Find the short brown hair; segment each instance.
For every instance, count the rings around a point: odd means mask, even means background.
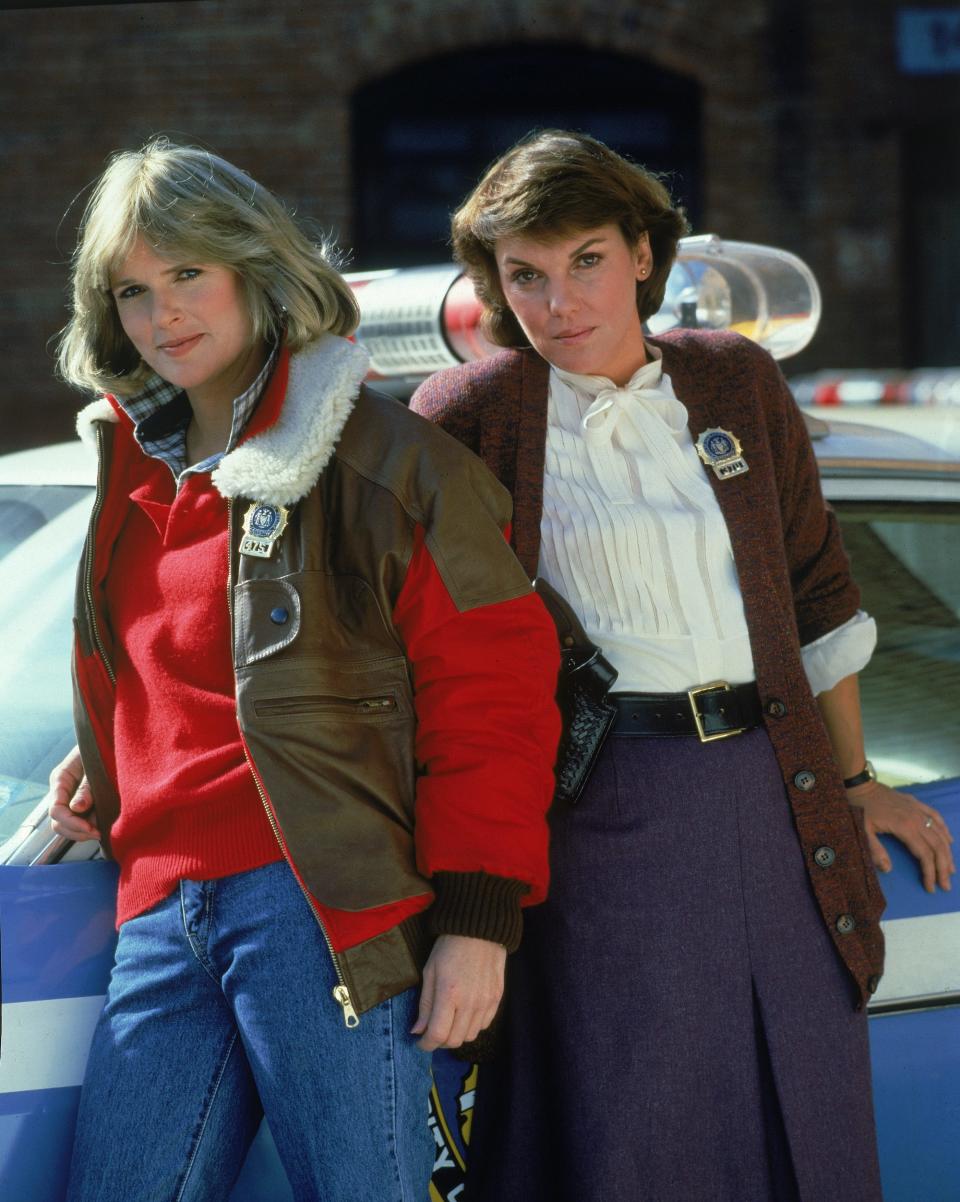
[[[483,325],[486,335],[499,346],[527,346],[527,340],[503,296],[495,256],[496,240],[520,234],[550,240],[608,224],[617,224],[629,246],[635,247],[644,231],[649,235],[653,264],[650,276],[637,282],[637,308],[643,322],[662,306],[667,279],[675,258],[678,240],[689,228],[682,208],[673,205],[669,192],[657,176],[621,156],[590,135],[560,130],[547,130],[527,136],[494,163],[453,216],[451,239],[455,257],[470,277],[484,309]]]
[[[72,314],[59,343],[58,370],[63,380],[79,388],[129,395],[139,390],[152,373],[124,334],[109,287],[110,275],[141,237],[161,257],[183,256],[227,267],[239,276],[256,336],[273,342],[281,337],[294,352],[328,332],[348,336],[356,327],[360,316],[352,291],[334,266],[335,258],[330,246],[315,243],[295,221],[280,200],[236,166],[203,149],[177,145],[164,138],[154,138],[140,150],[116,153],[99,179],[85,211],[72,264]]]

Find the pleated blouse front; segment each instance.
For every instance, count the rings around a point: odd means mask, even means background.
[[[755,676],[742,599],[726,524],[687,427],[687,414],[657,356],[641,368],[622,389],[603,377],[583,376],[551,367],[539,574],[563,593],[581,616],[585,628],[620,672],[617,691],[675,692],[718,679],[739,684]],[[810,658],[825,667],[811,683],[816,693],[866,664],[875,642],[874,623],[863,613],[812,646]]]

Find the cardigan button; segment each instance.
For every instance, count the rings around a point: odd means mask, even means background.
[[[852,933],[856,926],[855,918],[849,914],[841,914],[836,921],[836,930],[842,935],[846,935]]]
[[[787,707],[782,700],[775,698],[771,698],[766,705],[766,713],[770,716],[776,718],[781,718],[785,716],[787,712]]]
[[[271,610],[269,616],[271,621],[277,625],[285,625],[289,619],[289,612],[286,607],[278,606]]]
[[[825,845],[817,848],[814,853],[814,860],[819,867],[825,869],[831,867],[834,863],[836,859],[836,852],[830,847]]]
[[[871,974],[867,981],[867,989],[870,994],[874,994],[878,989],[881,979],[879,974]]]
[[[800,790],[804,792],[808,792],[812,791],[816,783],[816,776],[810,769],[803,769],[796,773],[793,779],[794,785]]]

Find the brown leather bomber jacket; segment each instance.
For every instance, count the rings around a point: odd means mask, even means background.
[[[459,612],[530,594],[530,582],[502,536],[511,514],[510,496],[475,457],[444,433],[391,400],[359,387],[367,362],[361,350],[337,338],[289,358],[289,381],[277,424],[223,457],[212,481],[229,502],[231,559],[229,573],[238,722],[254,771],[285,852],[314,899],[337,910],[364,910],[432,891],[417,869],[414,838],[416,720],[410,666],[391,617],[420,525],[446,590]],[[109,631],[98,601],[117,519],[105,497],[119,446],[116,411],[100,400],[80,416],[100,447],[98,496],[78,576],[76,609],[75,716],[81,755],[94,794],[105,850],[109,853],[109,829],[119,812],[119,798],[109,765],[112,692]],[[333,957],[358,1014],[417,982],[427,948],[426,923],[417,916]],[[441,872],[434,909],[449,911],[439,927],[515,945],[523,881],[479,872]],[[252,501],[289,507],[289,524],[270,559],[240,555],[241,519]],[[355,697],[392,699],[388,713],[359,721],[348,709],[325,706],[317,718],[318,701]],[[270,618],[280,608],[290,616],[281,626]],[[542,750],[548,776],[553,749]],[[540,814],[544,858],[547,830]]]

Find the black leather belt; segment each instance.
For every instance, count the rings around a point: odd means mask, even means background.
[[[657,737],[697,736],[702,743],[737,735],[761,723],[761,705],[755,681],[733,686],[723,681],[716,681],[676,694],[610,693],[608,699],[616,703],[619,712],[610,733],[618,735]]]

